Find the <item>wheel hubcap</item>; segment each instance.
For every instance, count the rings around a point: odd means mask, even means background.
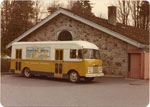
[[[74,72],[73,71],[70,75],[71,82],[72,81],[74,82],[78,80],[78,74]]]
[[[28,69],[26,69],[25,72],[25,76],[28,77],[30,76],[30,73]]]

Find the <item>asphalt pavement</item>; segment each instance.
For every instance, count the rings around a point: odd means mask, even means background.
[[[75,84],[63,79],[53,79],[42,77],[27,78],[19,76],[11,75],[2,75],[1,78],[1,104],[6,107],[10,106],[17,107],[15,106],[21,107],[28,106],[26,107],[37,106],[47,106],[68,107],[75,107],[73,106],[80,107],[82,106],[87,107],[93,107],[98,106],[96,107],[107,106],[119,106],[117,107],[127,106],[144,107],[148,105],[149,99],[149,87],[148,80],[137,80],[133,79],[117,78],[113,78],[107,77],[96,78],[93,82],[89,83],[82,81],[79,83]],[[141,84],[137,84],[138,81]]]

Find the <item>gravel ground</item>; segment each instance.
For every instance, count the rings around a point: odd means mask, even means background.
[[[1,102],[3,106],[20,106],[18,107],[25,106],[63,106],[64,107],[69,106],[67,107],[74,106],[79,106],[77,107],[83,106],[87,107],[87,106],[91,107],[98,106],[98,107],[103,106],[120,106],[118,107],[127,106],[144,107],[148,104],[149,100],[149,86],[148,81],[142,80],[127,79],[121,78],[112,78],[108,77],[96,78],[93,82],[89,83],[82,81],[80,83],[76,84],[71,83],[66,80],[58,79],[52,79],[41,77],[27,78],[19,76],[9,75],[2,75],[1,78]]]

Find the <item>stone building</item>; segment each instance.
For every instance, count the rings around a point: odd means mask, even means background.
[[[125,26],[116,22],[116,8],[112,6],[110,8],[109,6],[108,20],[103,19],[94,17],[95,18],[86,18],[82,16],[75,14],[69,10],[63,9],[61,8],[27,31],[23,34],[7,45],[7,48],[11,47],[12,43],[20,41],[53,41],[74,40],[83,40],[91,42],[97,45],[100,49],[101,58],[103,61],[103,70],[105,74],[112,75],[120,75],[125,77],[138,78],[148,78],[148,62],[147,58],[149,55],[148,46],[149,48],[149,38],[148,31],[147,31],[129,26]]]

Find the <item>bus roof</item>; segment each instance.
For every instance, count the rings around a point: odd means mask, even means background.
[[[33,42],[16,42],[11,45],[14,46],[19,46],[17,45],[22,46],[22,44],[24,48],[25,47],[31,45],[35,45],[33,46],[38,45],[44,45],[57,46],[55,45],[59,46],[58,45],[62,48],[66,48],[70,47],[70,50],[73,46],[74,47],[81,49],[85,48],[88,49],[98,49],[96,50],[100,49],[94,44],[86,41],[80,41],[82,40],[78,41],[47,41]]]

